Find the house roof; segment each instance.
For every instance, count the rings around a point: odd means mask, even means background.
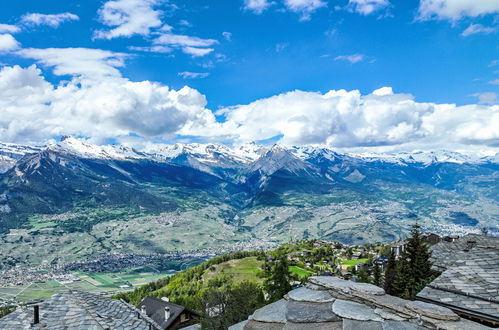
[[[196,313],[186,309],[185,307],[153,297],[146,297],[140,302],[139,307],[145,306],[147,315],[157,323],[164,329],[166,329],[179,317],[181,313],[185,310],[192,314],[197,315]],[[165,320],[165,307],[170,307],[170,318],[167,320]]]
[[[0,329],[52,329],[56,330],[63,329],[142,329],[146,330],[151,329],[162,329],[151,319],[142,315],[139,317],[137,309],[123,301],[111,299],[100,295],[74,290],[70,290],[56,294],[49,299],[40,304],[40,324],[31,326],[33,319],[33,308],[29,307],[19,308],[12,313],[0,319]]]
[[[436,269],[443,271],[441,275],[422,290],[417,296],[420,300],[430,301],[445,305],[453,309],[491,320],[499,323],[499,238],[471,234],[452,242],[440,242],[432,248],[432,260]]]

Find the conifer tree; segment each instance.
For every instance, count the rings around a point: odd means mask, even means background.
[[[393,283],[395,279],[396,275],[396,262],[395,255],[393,251],[390,251],[390,252],[387,264],[385,271],[385,274],[384,289],[387,294],[394,295],[395,293],[393,286]]]
[[[396,295],[406,299],[414,299],[416,294],[430,282],[432,281],[436,274],[436,272],[431,269],[430,254],[427,246],[422,241],[419,230],[420,226],[415,223],[412,230],[411,236],[408,240],[404,250],[397,264],[397,268],[396,277],[393,286]]]
[[[381,282],[381,270],[378,264],[376,263],[374,264],[373,273],[373,284],[377,286],[380,286]]]
[[[268,293],[271,302],[276,301],[280,299],[287,293],[292,289],[290,283],[292,276],[289,270],[289,266],[287,256],[283,251],[279,251],[275,260],[273,261],[267,261],[266,265],[264,265],[264,270],[266,277],[264,284],[265,291]]]

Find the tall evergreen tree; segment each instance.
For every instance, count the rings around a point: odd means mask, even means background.
[[[373,273],[373,284],[377,286],[380,286],[381,284],[381,270],[378,264],[376,263],[374,264]]]
[[[396,277],[396,260],[395,255],[393,251],[390,251],[390,252],[385,272],[384,289],[387,294],[394,295],[395,293],[393,286],[393,283]]]
[[[292,279],[292,276],[289,270],[289,265],[286,254],[282,252],[278,252],[275,261],[267,261],[264,266],[264,270],[266,277],[264,284],[265,291],[268,293],[271,302],[276,301],[280,299],[287,293],[292,289],[290,283]]]
[[[430,282],[434,279],[436,272],[431,269],[430,254],[427,246],[422,241],[419,230],[420,226],[415,223],[412,230],[411,236],[408,240],[404,250],[398,262],[396,277],[393,286],[395,290],[395,294],[406,299],[414,299],[416,294]]]

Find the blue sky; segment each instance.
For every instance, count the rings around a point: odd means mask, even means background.
[[[206,97],[206,102],[198,103],[203,109],[215,113],[216,122],[227,124],[225,128],[202,125],[205,130],[219,130],[217,134],[208,134],[198,127],[187,129],[185,123],[167,122],[156,128],[145,122],[147,129],[115,125],[116,132],[106,138],[137,136],[170,141],[185,136],[200,136],[204,139],[243,141],[256,138],[251,134],[237,133],[235,139],[229,131],[249,124],[246,119],[238,119],[257,101],[273,100],[273,96],[297,90],[325,95],[330,90],[360,91],[360,98],[388,85],[395,96],[409,94],[414,97],[405,97],[417,106],[424,103],[487,106],[490,118],[481,118],[481,122],[496,118],[499,87],[499,3],[491,0],[423,0],[419,1],[371,0],[229,0],[163,1],[159,0],[61,1],[20,1],[3,3],[0,13],[0,32],[15,39],[17,46],[4,36],[4,50],[0,52],[0,62],[5,69],[19,65],[23,70],[35,63],[40,76],[56,90],[61,81],[80,79],[101,83],[110,82],[110,76],[135,82],[156,82],[175,90],[186,86]],[[291,132],[282,142],[338,144],[337,147],[397,145],[415,141],[423,135],[418,129],[402,139],[363,135],[358,144],[342,142],[352,137],[331,138],[338,129],[326,129],[327,133],[303,132],[303,127],[294,127],[303,133],[296,139]],[[59,127],[37,137],[30,133],[34,128],[14,133],[11,121],[4,121],[2,138],[14,142],[40,140],[66,131]],[[85,62],[83,66],[103,66],[103,71],[89,73],[66,57],[87,57],[86,50],[108,51],[106,56],[97,55],[96,62]],[[249,127],[245,130],[261,129],[263,139],[287,134],[281,128]],[[489,134],[480,145],[497,146],[496,136]],[[80,49],[62,55],[49,49]],[[467,137],[458,144],[477,143],[477,137]],[[69,133],[92,137],[83,131],[67,129]],[[271,120],[264,115],[254,120]],[[252,114],[267,112],[257,108]],[[415,123],[402,119],[409,127]],[[393,124],[400,127],[400,120]],[[441,145],[450,143],[448,138]]]

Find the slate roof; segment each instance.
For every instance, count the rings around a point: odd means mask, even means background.
[[[421,300],[433,302],[445,305],[450,308],[499,322],[499,238],[471,234],[452,242],[442,242],[432,247],[432,256],[435,268],[444,272],[424,289],[416,296]]]
[[[135,329],[139,330],[162,329],[153,320],[144,315],[138,316],[138,310],[125,302],[108,298],[95,294],[74,290],[68,290],[68,291],[56,294],[49,299],[40,304],[40,324],[32,326],[33,318],[33,308],[29,307],[19,308],[14,312],[0,319],[0,329],[49,329],[58,330],[66,329],[83,330],[118,329],[129,330]]]
[[[152,319],[164,329],[167,329],[180,315],[186,308],[182,306],[153,297],[145,297],[138,306],[140,308],[145,305],[147,315]],[[165,307],[170,307],[170,318],[167,320],[165,320]],[[186,310],[191,314],[197,315],[196,313],[189,310]]]
[[[247,320],[231,326],[228,330],[368,330],[422,330],[429,329],[452,330],[463,329],[483,330],[491,328],[460,317],[448,308],[419,301],[409,301],[386,294],[383,289],[370,284],[353,282],[330,276],[316,276],[309,278],[309,283],[288,293],[283,299],[268,305],[254,312]]]

